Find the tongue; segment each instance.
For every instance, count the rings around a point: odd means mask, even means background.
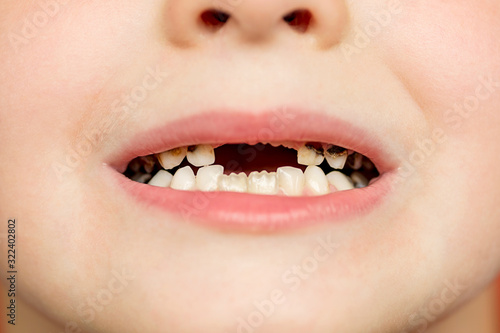
[[[246,144],[238,145],[225,145],[215,149],[215,153],[216,159],[215,163],[224,166],[226,175],[232,172],[244,172],[248,174],[253,171],[262,171],[275,172],[279,167],[290,166],[305,170],[305,166],[302,166],[297,163],[297,151],[281,147],[273,147],[270,145],[259,144],[251,146]]]

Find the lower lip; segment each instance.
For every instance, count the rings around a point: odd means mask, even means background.
[[[382,174],[378,179],[365,188],[337,192],[321,196],[295,197],[259,195],[244,193],[222,192],[180,191],[167,188],[162,188],[134,182],[107,165],[105,178],[112,179],[114,183],[146,206],[153,206],[179,220],[200,224],[220,229],[257,232],[286,230],[300,228],[322,223],[338,223],[347,219],[362,216],[367,214],[378,206],[388,194],[391,187],[391,172]]]

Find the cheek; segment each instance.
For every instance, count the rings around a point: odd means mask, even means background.
[[[500,149],[491,143],[497,140],[497,132],[500,125],[500,37],[500,2],[491,0],[471,1],[437,1],[430,3],[422,1],[405,2],[399,15],[395,17],[387,32],[380,40],[383,59],[402,81],[408,91],[420,107],[420,111],[425,118],[430,129],[444,132],[449,139],[445,144],[448,159],[459,159],[459,163],[465,167],[461,169],[461,175],[475,176],[479,167],[490,170],[500,162]],[[481,150],[481,158],[470,158]]]
[[[123,75],[125,67],[129,76],[134,76],[134,65],[144,63],[144,44],[147,40],[145,30],[149,28],[142,17],[145,12],[150,13],[152,8],[133,8],[133,6],[122,6],[116,1],[108,1],[98,4],[93,2],[77,3],[70,3],[60,6],[58,12],[43,25],[36,26],[36,13],[43,13],[38,3],[25,4],[22,8],[6,8],[14,15],[0,14],[0,20],[7,19],[7,23],[0,25],[0,34],[9,36],[0,40],[0,70],[3,82],[9,82],[0,87],[0,113],[6,114],[10,127],[27,126],[28,121],[32,121],[27,127],[38,132],[37,128],[54,129],[54,132],[46,133],[40,137],[56,141],[63,137],[75,136],[79,124],[90,118],[88,113],[97,109],[96,103],[101,97],[101,92],[113,82],[117,92],[129,80]],[[137,14],[122,13],[126,10],[131,11]],[[130,24],[129,20],[133,20],[135,24]]]
[[[380,48],[384,61],[401,80],[419,106],[429,128],[446,134],[447,140],[437,146],[426,167],[432,172],[421,171],[435,196],[431,201],[440,204],[434,210],[435,214],[425,222],[428,230],[439,228],[439,237],[435,243],[443,243],[447,247],[441,252],[451,256],[445,259],[448,267],[453,267],[456,274],[466,276],[467,270],[476,273],[466,278],[487,281],[499,268],[500,247],[496,246],[500,231],[500,201],[500,174],[497,167],[500,163],[500,149],[497,144],[500,125],[500,34],[500,2],[488,0],[469,2],[461,1],[404,2],[402,10],[380,39]],[[419,211],[429,211],[429,201],[421,196]],[[463,263],[472,263],[470,267]]]
[[[20,175],[37,170],[44,170],[47,177],[54,181],[53,162],[71,165],[73,152],[78,149],[82,137],[98,124],[111,122],[110,109],[123,91],[130,91],[129,83],[141,80],[149,63],[155,63],[146,58],[157,52],[146,53],[142,51],[149,35],[145,30],[152,28],[145,24],[145,13],[151,13],[153,8],[128,6],[120,7],[118,1],[107,1],[103,3],[88,2],[82,3],[71,2],[61,7],[59,12],[41,27],[36,27],[36,34],[29,39],[25,39],[25,27],[33,24],[34,14],[41,12],[37,1],[30,4],[10,5],[0,4],[0,8],[7,11],[0,11],[0,36],[8,35],[13,38],[0,38],[0,69],[2,83],[0,89],[0,141],[4,143],[0,148],[0,156],[11,156],[0,168],[4,173],[3,184],[26,191],[33,186],[25,178],[20,182],[6,176],[13,170]],[[123,13],[126,9],[137,14]]]
[[[407,2],[403,5],[401,14],[394,20],[386,39],[383,40],[385,52],[386,61],[405,83],[407,88],[423,109],[439,111],[461,101],[463,97],[475,92],[476,87],[480,84],[480,77],[485,75],[496,76],[498,81],[500,74],[500,21],[500,2],[491,0],[470,1],[436,1],[431,3],[422,1]],[[426,116],[436,116],[434,113]]]

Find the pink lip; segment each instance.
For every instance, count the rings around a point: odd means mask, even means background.
[[[213,112],[178,120],[134,137],[121,153],[105,167],[107,179],[111,179],[139,202],[149,206],[154,206],[166,212],[177,216],[188,222],[200,223],[218,228],[257,231],[279,230],[305,226],[325,221],[338,221],[367,213],[377,206],[390,191],[395,167],[394,157],[381,150],[383,143],[365,130],[358,128],[347,122],[322,115],[287,110],[253,114],[238,112]],[[332,143],[358,152],[370,158],[376,165],[381,175],[376,181],[366,188],[333,193],[328,195],[315,197],[299,197],[269,196],[240,193],[214,192],[188,192],[156,187],[133,182],[121,174],[130,160],[138,156],[144,156],[178,147],[204,143],[210,144],[276,142],[303,142],[311,141]]]

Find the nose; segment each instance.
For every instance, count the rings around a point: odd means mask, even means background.
[[[172,43],[186,47],[198,44],[209,38],[215,38],[222,33],[227,37],[255,43],[269,41],[281,35],[289,35],[297,38],[304,37],[310,37],[324,48],[332,47],[339,42],[349,20],[349,14],[345,0],[168,0],[166,24],[167,37]]]

